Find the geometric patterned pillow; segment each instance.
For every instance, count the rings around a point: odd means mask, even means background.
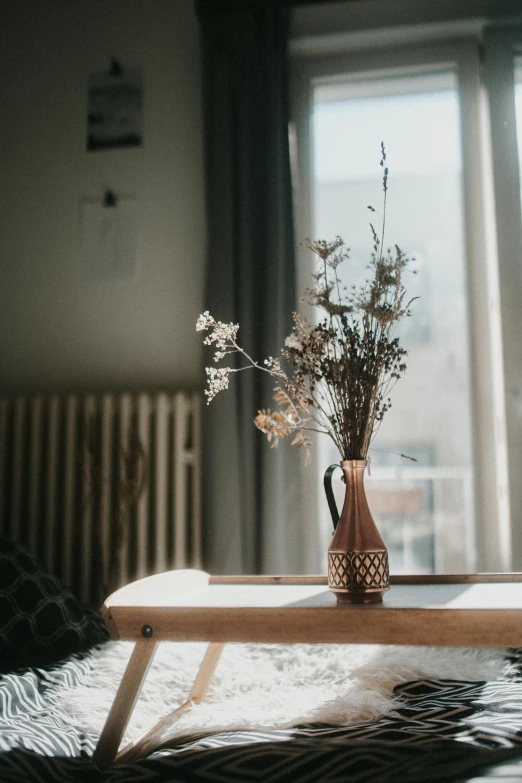
[[[50,574],[38,559],[17,543],[0,538],[0,673],[23,667],[44,665],[57,660],[69,654],[106,640],[108,636],[99,614],[82,608],[70,591],[63,587],[57,578]]]

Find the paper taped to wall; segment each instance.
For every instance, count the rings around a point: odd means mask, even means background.
[[[85,277],[98,280],[127,279],[134,277],[136,266],[136,199],[117,200],[114,206],[107,206],[100,202],[84,201],[80,204],[80,215],[82,264]]]

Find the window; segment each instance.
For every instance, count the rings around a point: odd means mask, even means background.
[[[418,48],[408,47],[332,56],[296,58],[294,103],[300,185],[297,198],[298,234],[329,239],[340,233],[351,247],[350,266],[343,270],[350,285],[362,277],[371,247],[368,205],[381,210],[380,141],[386,144],[390,170],[385,244],[397,244],[416,260],[406,288],[419,299],[401,337],[409,352],[407,373],[394,390],[392,410],[387,414],[371,452],[371,475],[366,482],[370,505],[389,549],[392,572],[443,573],[511,568],[511,540],[517,539],[509,525],[509,505],[518,489],[507,492],[504,381],[508,382],[513,356],[503,349],[501,338],[514,323],[502,293],[501,244],[494,232],[496,202],[498,233],[498,166],[488,140],[495,144],[495,130],[484,110],[487,84],[481,81],[480,42],[467,40]],[[522,149],[522,59],[511,46],[511,83],[505,75],[494,77],[512,87],[513,127],[516,119],[518,144],[504,164],[514,170]],[[324,544],[330,535],[331,522],[321,492],[322,472],[339,457],[326,441],[318,439],[315,460],[315,500]],[[518,255],[519,280],[511,282],[510,296],[522,296],[522,252]],[[312,259],[301,253],[300,270],[302,288],[311,269]],[[485,42],[492,59],[501,44]],[[402,461],[400,452],[416,458],[418,462]],[[522,226],[517,179],[518,226]],[[522,411],[522,376],[517,390]]]

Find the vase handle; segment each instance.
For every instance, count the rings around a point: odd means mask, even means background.
[[[340,464],[332,464],[327,469],[324,476],[324,487],[329,507],[330,513],[332,517],[333,526],[335,530],[339,521],[339,514],[334,495],[332,487],[332,480],[333,474],[336,468],[341,468]]]

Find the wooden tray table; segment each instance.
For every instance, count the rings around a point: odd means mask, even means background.
[[[92,759],[102,768],[114,762],[125,762],[149,754],[168,740],[168,730],[183,711],[204,698],[226,642],[382,644],[489,647],[522,647],[522,574],[478,574],[447,576],[404,576],[391,579],[392,588],[385,596],[383,604],[337,605],[324,576],[250,577],[212,577],[202,571],[182,570],[158,574],[127,585],[110,596],[102,607],[102,613],[112,640],[134,640],[135,645]],[[158,645],[162,641],[206,641],[209,645],[186,702],[159,722],[145,735],[118,753],[119,746]]]

